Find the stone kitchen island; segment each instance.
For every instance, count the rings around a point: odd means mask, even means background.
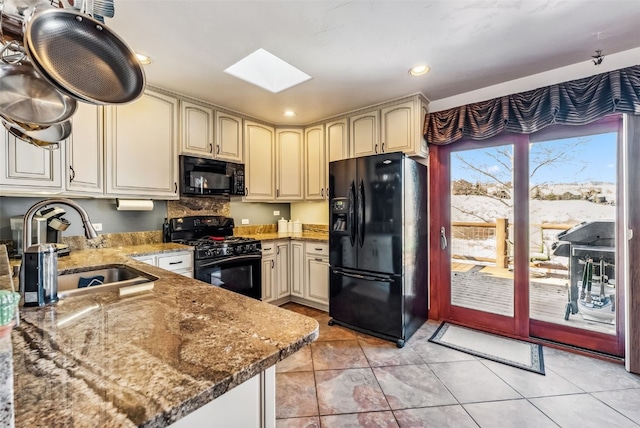
[[[256,426],[273,426],[275,422],[274,407],[274,365],[317,338],[319,326],[315,320],[131,259],[148,253],[184,251],[186,247],[175,244],[149,245],[75,251],[59,260],[58,272],[110,264],[124,264],[158,277],[152,290],[120,296],[119,291],[107,291],[70,297],[43,308],[20,308],[21,322],[12,332],[14,363],[14,399],[16,427],[61,426],[88,427],[161,427],[188,422],[191,427],[202,426],[199,421],[207,421],[206,426],[228,426],[226,421],[241,421],[245,415],[255,413]]]

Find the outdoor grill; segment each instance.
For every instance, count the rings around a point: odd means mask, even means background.
[[[581,223],[556,235],[558,240],[552,246],[554,256],[569,257],[569,301],[566,308],[565,320],[568,320],[570,315],[580,312],[583,318],[596,321],[610,323],[614,322],[615,316],[615,221],[592,221]]]

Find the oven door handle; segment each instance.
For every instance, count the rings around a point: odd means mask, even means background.
[[[243,261],[260,260],[263,256],[260,254],[253,255],[243,255],[225,258],[223,259],[218,259],[214,261],[198,263],[197,266],[199,268],[205,268],[213,266],[219,266],[230,263],[239,261]]]

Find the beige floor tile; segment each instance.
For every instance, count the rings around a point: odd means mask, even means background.
[[[397,428],[398,426],[392,412],[388,411],[383,412],[377,412],[359,413],[338,415],[322,416],[320,417],[322,426],[324,428],[355,428],[359,427],[366,428]]]
[[[364,354],[357,341],[353,340],[348,341],[338,341],[316,342],[311,344],[313,364],[314,370],[327,370],[370,367]]]
[[[280,419],[304,416],[314,416],[318,415],[318,406],[316,396],[315,380],[313,372],[293,372],[289,373],[280,373],[276,374],[276,418]]]
[[[311,346],[306,346],[292,355],[276,364],[276,373],[307,371],[313,371],[313,364],[311,354]]]
[[[383,394],[373,373],[369,367],[362,369],[355,369],[320,371],[315,372],[319,410],[321,415],[368,412],[390,410],[389,406]]]

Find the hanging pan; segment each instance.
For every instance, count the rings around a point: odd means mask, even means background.
[[[7,49],[8,44],[0,51],[0,102],[0,114],[5,120],[26,130],[41,130],[68,120],[75,113],[77,106],[76,100],[62,93],[39,75],[29,63],[17,64],[6,63],[1,60],[2,53]]]
[[[26,22],[23,42],[25,51],[37,71],[46,79],[60,90],[79,100],[94,104],[121,104],[134,101],[143,93],[145,85],[145,76],[141,65],[133,52],[124,41],[107,27],[89,16],[66,9],[42,8],[37,7]]]

